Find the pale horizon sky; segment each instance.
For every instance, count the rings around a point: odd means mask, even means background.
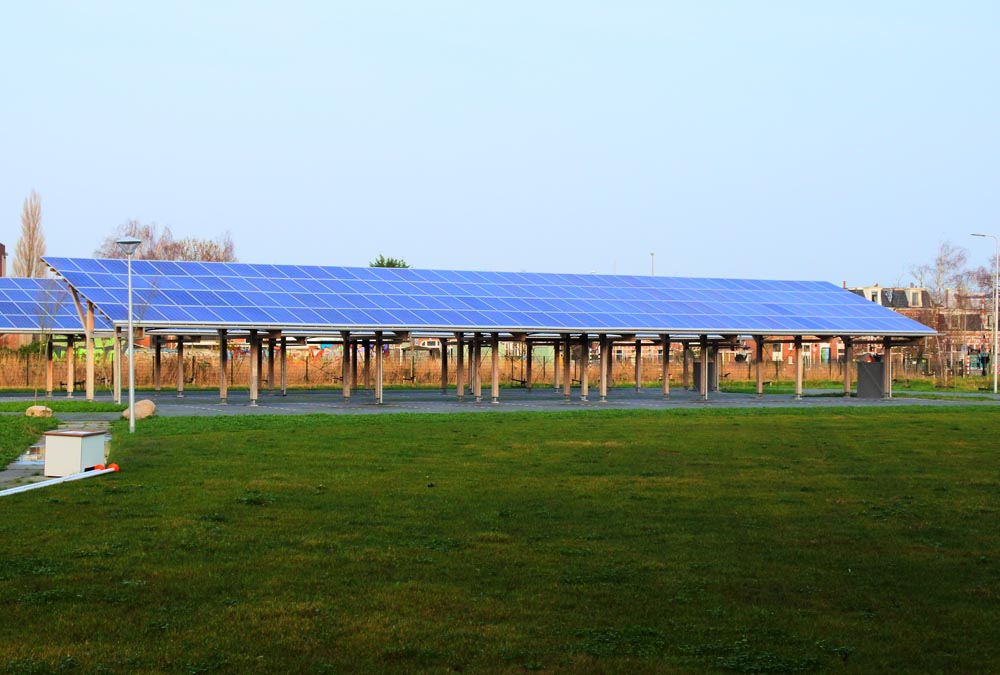
[[[654,251],[656,275],[804,279],[856,285],[909,283],[911,267],[931,261],[941,241],[964,247],[973,266],[992,264],[993,242],[968,236],[972,232],[1000,233],[1000,93],[1000,5],[992,2],[763,3],[577,2],[279,2],[31,2],[4,7],[0,28],[3,146],[0,174],[0,239],[13,257],[23,201],[34,188],[40,195],[48,255],[88,257],[117,226],[131,219],[169,226],[177,237],[231,234],[243,262],[363,266],[380,254],[405,258],[413,267],[510,271],[648,274]]]

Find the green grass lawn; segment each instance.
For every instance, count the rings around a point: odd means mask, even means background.
[[[172,418],[145,420],[131,437],[116,423],[113,457],[123,472],[1,498],[0,552],[0,673],[547,672],[553,673],[772,672],[989,672],[1000,661],[1000,498],[999,417],[994,407],[808,410],[732,410],[523,414]]]

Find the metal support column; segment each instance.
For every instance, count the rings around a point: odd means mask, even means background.
[[[590,349],[588,336],[584,332],[581,336],[580,378],[581,390],[580,400],[584,402],[588,400],[589,386],[589,359]]]

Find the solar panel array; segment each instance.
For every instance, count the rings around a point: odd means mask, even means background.
[[[83,330],[81,320],[69,291],[64,283],[56,279],[0,277],[0,333],[27,333],[56,332],[79,333]],[[95,328],[102,331],[111,330],[110,322],[95,313]]]
[[[491,272],[134,260],[133,275],[136,320],[149,327],[292,329],[627,333],[817,335],[933,335],[933,330],[827,282],[536,273]],[[85,297],[91,300],[117,324],[127,321],[127,269],[125,260],[45,257],[45,261]]]

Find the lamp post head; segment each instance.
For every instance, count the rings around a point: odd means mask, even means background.
[[[115,242],[123,253],[130,258],[134,254],[136,250],[142,243],[140,239],[133,237],[125,237]]]

